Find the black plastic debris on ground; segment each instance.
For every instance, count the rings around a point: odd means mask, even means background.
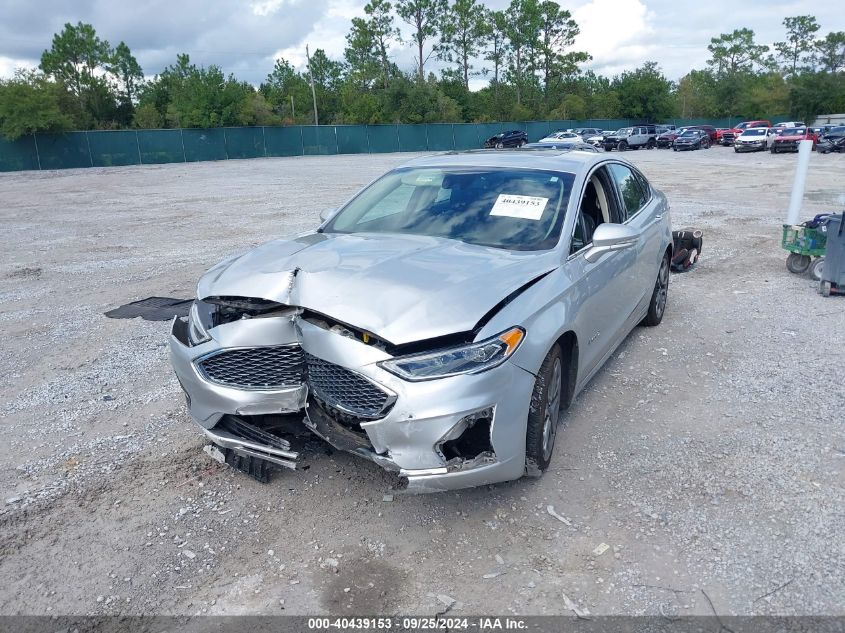
[[[139,317],[149,321],[167,321],[172,319],[176,316],[182,317],[187,315],[192,303],[192,299],[183,299],[163,297],[151,297],[126,304],[105,313],[106,318],[127,319]]]

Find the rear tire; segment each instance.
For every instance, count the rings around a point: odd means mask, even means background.
[[[794,274],[803,274],[809,269],[811,262],[811,258],[806,255],[802,255],[798,253],[790,253],[786,261],[786,266],[789,271]]]
[[[665,252],[659,270],[650,302],[648,312],[642,323],[647,326],[652,327],[656,326],[660,324],[665,313],[665,309],[668,299],[668,293],[670,262],[669,253]]]
[[[548,467],[550,463],[562,410],[561,401],[564,390],[564,373],[570,373],[564,367],[564,360],[559,346],[555,344],[544,359],[537,376],[531,398],[526,431],[526,473],[540,476]]]

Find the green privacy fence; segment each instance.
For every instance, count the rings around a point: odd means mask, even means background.
[[[504,130],[515,129],[525,130],[531,142],[559,129],[587,127],[613,130],[638,123],[627,119],[595,119],[452,124],[417,124],[263,127],[98,131],[84,131],[59,134],[36,134],[13,141],[0,140],[0,171],[40,170],[114,166],[311,155],[463,150],[483,147],[484,140]],[[741,119],[686,119],[670,121],[676,125],[710,124],[719,127],[731,127]],[[773,122],[783,121],[786,117],[773,117]]]

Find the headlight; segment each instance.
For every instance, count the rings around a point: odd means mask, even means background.
[[[493,368],[501,364],[515,352],[525,338],[525,331],[519,327],[513,327],[498,335],[477,343],[430,353],[411,355],[377,363],[380,367],[403,379],[410,381],[422,381],[458,375],[479,373]]]
[[[207,318],[210,326],[210,310],[208,305],[196,299],[189,310],[188,321],[188,331],[190,342],[195,345],[209,341],[211,338],[204,323],[200,310],[202,308]]]

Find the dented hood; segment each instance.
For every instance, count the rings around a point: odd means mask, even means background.
[[[245,254],[225,260],[207,272],[198,283],[198,297],[223,296],[255,297],[306,308],[372,333],[395,345],[471,330],[486,313],[508,295],[526,283],[559,265],[557,252],[517,252],[472,245],[446,239],[423,236],[373,234],[335,234],[311,233],[294,239],[269,242]]]

